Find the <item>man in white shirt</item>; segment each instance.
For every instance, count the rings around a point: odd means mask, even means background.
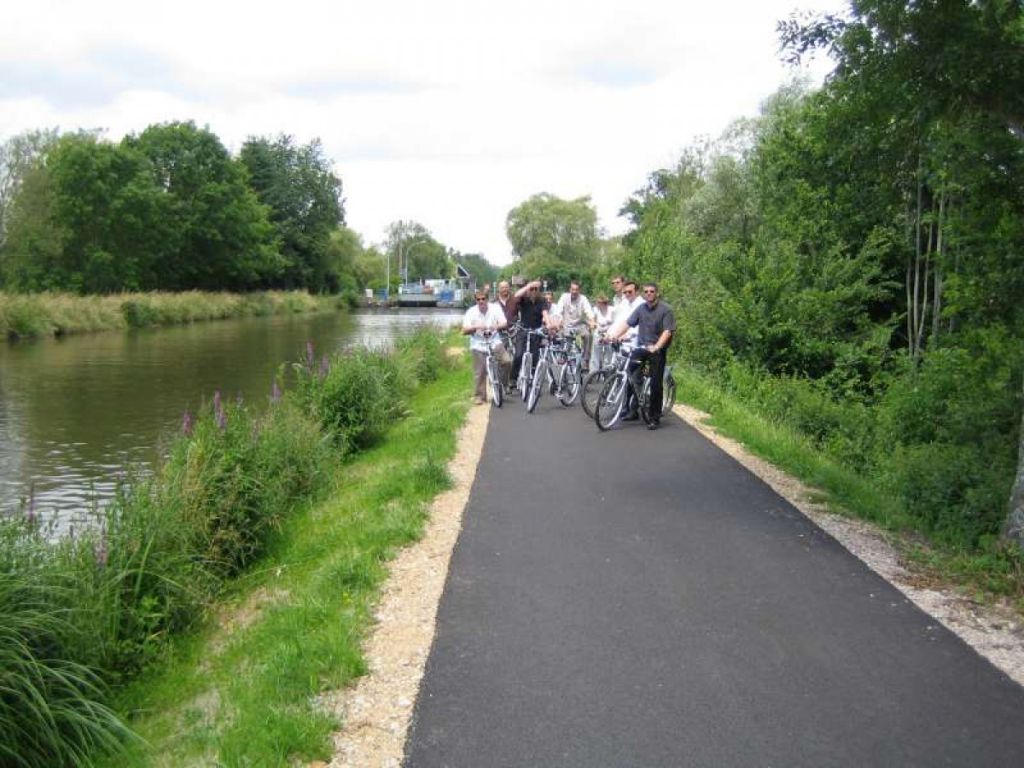
[[[638,295],[638,285],[634,282],[626,280],[623,285],[619,303],[613,307],[614,319],[608,331],[609,336],[615,336],[631,342],[636,335],[636,328],[629,328],[626,322],[635,309],[644,303],[644,299]]]
[[[462,325],[464,335],[470,335],[470,349],[473,355],[474,375],[474,399],[476,404],[484,404],[487,396],[487,376],[486,365],[488,350],[497,358],[503,370],[503,379],[507,378],[506,371],[511,361],[496,331],[508,326],[504,312],[497,303],[488,303],[488,297],[485,292],[479,291],[475,295],[475,304],[465,312]]]
[[[596,324],[595,314],[589,300],[580,293],[580,285],[578,281],[572,280],[568,293],[563,293],[557,304],[557,312],[561,319],[562,332],[579,336],[582,346],[582,355],[584,373],[589,369],[592,338],[591,330]]]
[[[622,291],[627,279],[622,275],[616,275],[611,278],[611,285],[613,292],[611,303],[612,309],[617,309],[620,304],[623,300]]]
[[[596,325],[595,331],[598,337],[603,337],[611,325],[615,317],[614,310],[605,295],[601,293],[596,298],[593,306]],[[595,342],[592,346],[592,351],[591,368],[594,369],[600,367],[601,357],[600,352],[602,345]]]

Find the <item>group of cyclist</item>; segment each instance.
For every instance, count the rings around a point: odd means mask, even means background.
[[[479,404],[486,402],[487,371],[486,366],[488,352],[496,357],[510,389],[514,387],[524,355],[528,349],[535,357],[541,335],[528,332],[543,329],[552,334],[561,333],[578,336],[582,350],[583,372],[598,365],[600,344],[593,344],[595,337],[607,343],[624,339],[634,342],[629,364],[630,374],[647,362],[651,376],[651,412],[661,414],[662,380],[667,354],[675,329],[675,320],[672,308],[660,299],[656,283],[645,283],[641,286],[620,274],[611,279],[612,298],[600,293],[593,304],[581,293],[579,282],[574,280],[556,302],[550,292],[541,292],[544,285],[540,280],[531,280],[513,293],[507,280],[499,282],[492,302],[488,285],[474,294],[474,305],[467,310],[463,319],[463,333],[470,336],[470,346],[474,360],[474,400]],[[526,331],[514,334],[514,352],[510,355],[497,333],[516,326]],[[639,418],[634,408],[622,418],[627,421]],[[648,425],[648,429],[658,429],[659,422],[656,416]]]

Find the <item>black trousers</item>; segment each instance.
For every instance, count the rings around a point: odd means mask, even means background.
[[[667,354],[665,348],[653,353],[642,347],[637,347],[631,353],[627,369],[629,385],[626,396],[632,400],[634,396],[634,387],[639,384],[638,377],[638,371],[644,361],[648,361],[651,378],[651,405],[650,412],[654,421],[659,421],[661,413],[663,398],[663,380]],[[635,404],[631,402],[630,410],[635,411]]]
[[[535,335],[527,335],[527,330],[521,330],[515,338],[515,350],[511,373],[511,380],[514,384],[518,379],[523,357],[526,350],[527,338],[529,341],[530,349],[535,366],[540,342],[540,337]]]

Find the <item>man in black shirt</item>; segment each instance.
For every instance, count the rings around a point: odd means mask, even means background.
[[[519,322],[525,329],[533,330],[547,326],[549,305],[540,293],[541,283],[538,279],[526,284],[515,293],[514,297],[516,304]],[[525,333],[521,333],[516,337],[515,352],[511,374],[511,382],[517,381],[528,338],[531,351],[536,358],[539,340],[536,336],[529,337]]]
[[[663,394],[663,377],[668,347],[671,343],[675,328],[674,312],[669,305],[659,300],[657,284],[646,282],[643,286],[644,302],[633,311],[627,320],[627,326],[638,328],[637,345],[631,354],[629,369],[631,383],[635,373],[644,360],[649,360],[651,380],[651,421],[648,425],[648,429],[657,429],[660,422]],[[631,413],[625,419],[636,418],[635,414]],[[623,334],[621,330],[616,337]]]

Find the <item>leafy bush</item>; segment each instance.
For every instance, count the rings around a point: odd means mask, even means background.
[[[44,307],[29,297],[5,296],[0,303],[0,327],[6,336],[13,338],[34,338],[52,334],[54,325]]]
[[[863,470],[869,467],[873,452],[874,439],[873,416],[869,408],[856,401],[841,402],[834,399],[826,388],[817,382],[795,377],[776,377],[763,371],[759,372],[742,363],[734,362],[724,368],[725,380],[728,389],[752,405],[766,417],[785,424],[811,440],[818,448],[851,468]]]
[[[310,352],[306,363],[295,367],[298,374],[297,392],[305,408],[330,436],[344,454],[369,446],[404,409],[401,371],[393,358],[382,352],[359,349],[337,358],[332,363],[325,357],[317,367]]]
[[[131,299],[123,301],[121,308],[127,325],[132,328],[144,328],[158,324],[158,314],[150,303],[139,299]]]
[[[448,360],[445,354],[445,339],[433,326],[423,325],[407,336],[403,337],[396,342],[395,348],[399,360],[410,368],[416,381],[424,383],[436,380],[444,369]]]
[[[160,504],[174,508],[176,516],[186,525],[192,537],[190,547],[205,564],[225,576],[235,573],[260,554],[269,532],[297,500],[307,498],[316,491],[330,459],[318,428],[288,402],[277,403],[265,416],[254,417],[243,403],[226,405],[216,395],[203,418],[196,421],[190,439],[177,442],[160,479]]]
[[[975,547],[984,539],[997,533],[1004,517],[1008,491],[1006,478],[1013,474],[1013,463],[1010,457],[989,454],[979,451],[976,446],[935,442],[895,446],[888,461],[878,469],[888,488],[901,499],[908,512],[921,522],[924,530],[953,545]]]

